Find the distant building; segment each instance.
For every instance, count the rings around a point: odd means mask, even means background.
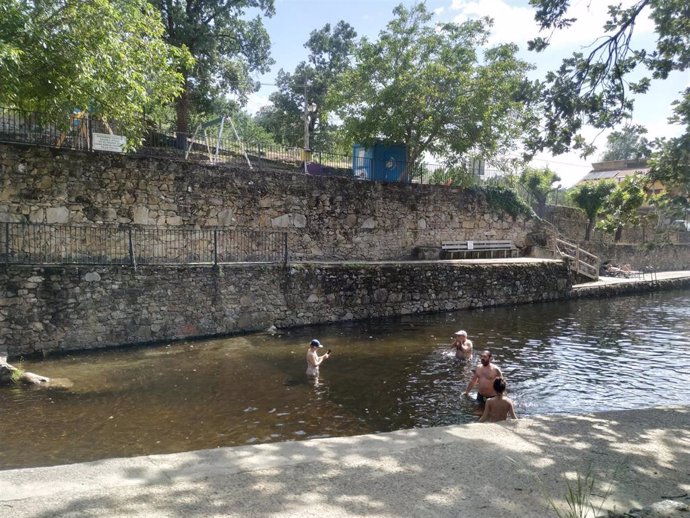
[[[600,162],[592,164],[593,169],[584,177],[578,183],[578,185],[597,182],[607,180],[612,180],[616,182],[622,182],[626,177],[638,174],[648,175],[650,169],[647,164],[647,159],[634,159],[632,160],[616,160]],[[665,190],[662,184],[655,182],[651,187],[646,190],[649,195],[662,193]]]

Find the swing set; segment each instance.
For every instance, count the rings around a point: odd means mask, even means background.
[[[250,169],[254,169],[248,157],[244,144],[240,138],[231,117],[222,116],[212,120],[198,125],[189,141],[185,154],[185,159],[188,159],[189,154],[195,144],[205,146],[211,163],[220,163],[220,144],[222,139],[224,128],[224,124],[226,120],[230,123],[236,138],[240,145],[241,152],[244,156]],[[218,130],[215,148],[214,150],[211,141],[210,128],[218,125]],[[203,130],[203,141],[196,142],[197,136]]]

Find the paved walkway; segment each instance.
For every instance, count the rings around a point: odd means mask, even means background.
[[[0,517],[87,517],[91,516],[192,517],[226,516],[257,517],[447,517],[516,518],[553,516],[548,500],[562,507],[567,490],[566,480],[590,472],[596,475],[594,503],[598,506],[610,487],[603,508],[622,511],[671,497],[688,502],[690,491],[690,407],[670,407],[654,409],[614,412],[583,416],[550,416],[493,424],[478,423],[353,437],[257,445],[103,461],[54,467],[0,471]]]
[[[690,271],[672,271],[668,272],[648,273],[643,274],[639,277],[626,278],[620,277],[614,277],[600,276],[598,281],[575,285],[572,287],[595,286],[629,284],[634,284],[652,282],[656,282],[668,280],[683,279],[690,279]]]

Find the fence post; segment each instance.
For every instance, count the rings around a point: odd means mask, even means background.
[[[92,121],[90,113],[86,118],[86,122],[88,125],[88,134],[87,151],[92,152],[93,150],[93,128]]]
[[[128,244],[130,260],[130,264],[136,269],[136,260],[134,252],[134,247],[132,233],[132,229],[130,226],[128,229]]]
[[[217,234],[218,230],[214,228],[213,233],[213,244],[214,266],[218,266],[218,243]]]
[[[288,236],[287,232],[284,232],[283,237],[284,235],[284,256],[283,260],[285,266],[288,262]]]
[[[10,248],[10,243],[9,222],[5,222],[5,254],[6,264],[10,265],[9,264]]]

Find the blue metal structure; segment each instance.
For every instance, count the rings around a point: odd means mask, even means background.
[[[373,146],[368,148],[362,145],[356,144],[353,147],[353,171],[355,178],[364,180],[390,182],[403,182],[408,183],[410,179],[407,173],[406,152],[406,146],[403,144],[387,145],[378,140]]]

